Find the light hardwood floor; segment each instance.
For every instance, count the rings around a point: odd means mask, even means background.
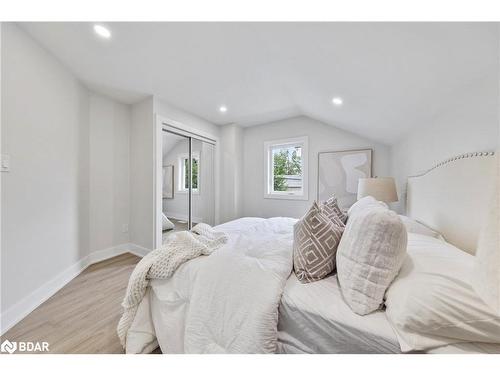
[[[48,341],[50,353],[124,353],[115,330],[122,312],[121,303],[125,293],[129,277],[133,269],[140,258],[131,254],[124,254],[90,266],[48,300],[41,305],[20,322],[3,335],[1,340],[8,339],[12,341]]]

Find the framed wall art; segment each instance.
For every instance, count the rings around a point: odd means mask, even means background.
[[[327,200],[331,195],[335,194],[338,199],[339,206],[346,209],[356,202],[358,183],[359,178],[370,178],[372,175],[372,149],[360,149],[358,150],[333,151],[321,152],[318,155],[318,171],[317,198],[319,202]]]

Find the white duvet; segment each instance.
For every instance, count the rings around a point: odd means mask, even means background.
[[[244,218],[218,226],[217,230],[226,232],[230,239],[227,244],[209,256],[194,259],[182,265],[170,279],[153,281],[128,332],[126,352],[131,353],[144,353],[154,349],[157,340],[164,353],[272,353],[276,352],[277,338],[278,308],[283,290],[292,269],[293,224],[297,221],[290,218]]]
[[[365,316],[359,316],[352,312],[344,301],[335,276],[310,284],[299,284],[295,277],[289,277],[292,269],[292,228],[296,220],[288,218],[263,219],[259,218],[242,218],[214,228],[229,234],[229,242],[211,255],[195,258],[179,267],[172,278],[161,280],[152,280],[145,297],[142,301],[127,336],[126,353],[149,353],[159,345],[163,353],[266,353],[281,352],[326,353],[398,352],[403,343],[391,327],[386,312],[380,310]],[[461,343],[444,346],[440,343],[429,347],[440,346],[426,351],[433,353],[500,353],[499,344],[473,343]],[[422,249],[440,254],[446,244],[427,236],[409,235],[408,250],[409,254]],[[278,305],[280,312],[280,323],[278,326]],[[279,348],[277,341],[279,328]]]

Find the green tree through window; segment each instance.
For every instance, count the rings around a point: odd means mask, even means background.
[[[198,187],[198,168],[199,162],[197,158],[193,158],[192,161],[192,189],[197,191]],[[185,157],[184,162],[184,187],[187,191],[189,188],[189,159]]]
[[[302,168],[301,147],[291,147],[289,148],[285,148],[275,149],[272,151],[273,155],[273,176],[274,180],[273,187],[274,191],[287,191],[288,189],[287,177],[292,176],[302,176]]]

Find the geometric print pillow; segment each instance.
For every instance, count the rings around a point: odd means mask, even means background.
[[[335,270],[336,260],[336,251],[345,227],[343,223],[339,220],[332,221],[318,206],[315,201],[312,206],[303,218],[298,221],[294,226],[293,258],[294,270],[297,277],[300,282],[305,283],[316,281],[325,277]]]
[[[345,224],[348,218],[347,213],[340,209],[337,198],[333,195],[333,196],[323,203],[321,207],[322,211],[332,220],[336,220],[336,218],[339,218],[343,224]]]

